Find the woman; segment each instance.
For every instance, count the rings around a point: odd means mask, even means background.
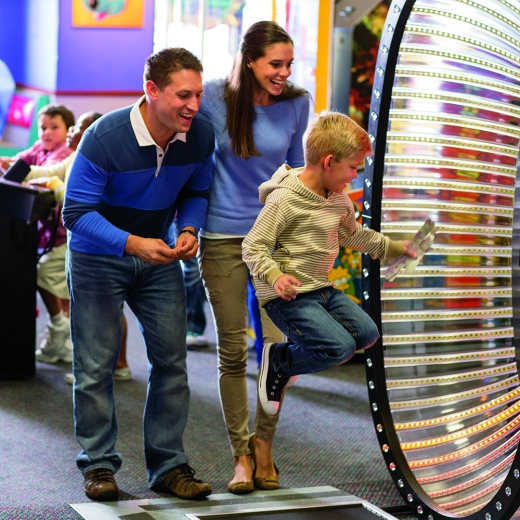
[[[248,429],[249,416],[246,369],[248,355],[247,332],[247,296],[249,272],[242,258],[241,242],[253,225],[262,206],[259,200],[258,186],[270,178],[278,167],[286,162],[293,167],[303,166],[302,137],[308,122],[310,102],[307,92],[287,82],[293,60],[293,43],[289,35],[274,22],[258,22],[250,27],[244,36],[228,77],[206,83],[200,112],[211,120],[216,136],[213,176],[206,227],[201,232],[200,257],[201,271],[215,323],[217,342],[220,394],[224,417],[235,461],[235,473],[228,485],[229,492],[239,494],[252,492],[255,486],[262,489],[278,489],[278,471],[273,462],[271,447],[278,416],[268,416],[258,405],[254,433],[250,437]],[[264,341],[281,341],[281,333],[261,310]]]

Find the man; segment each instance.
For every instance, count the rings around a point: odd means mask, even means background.
[[[144,69],[144,95],[134,106],[115,111],[99,119],[83,136],[69,177],[63,213],[65,225],[70,232],[67,277],[71,301],[71,331],[73,351],[75,433],[82,450],[75,461],[84,477],[86,495],[93,500],[116,500],[119,492],[114,476],[121,466],[122,456],[116,450],[117,429],[113,390],[113,371],[116,365],[122,332],[123,305],[126,300],[138,320],[145,342],[149,364],[149,382],[143,421],[145,457],[150,487],[155,491],[169,493],[184,499],[198,499],[212,493],[209,485],[195,478],[182,444],[182,437],[188,415],[189,395],[186,365],[186,325],[185,292],[180,261],[194,257],[198,248],[197,234],[205,218],[215,136],[210,123],[198,112],[202,94],[201,63],[192,53],[180,48],[169,48],[149,56]],[[176,238],[172,223],[176,213],[180,232]]]

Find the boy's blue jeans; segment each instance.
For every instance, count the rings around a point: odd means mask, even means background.
[[[183,447],[182,437],[187,419],[190,393],[187,380],[186,357],[186,325],[185,292],[182,270],[178,260],[166,265],[151,265],[134,256],[91,255],[68,250],[67,279],[71,302],[71,334],[73,346],[73,370],[75,378],[73,390],[74,417],[76,437],[82,449],[76,459],[77,465],[83,474],[96,468],[107,468],[116,472],[121,467],[122,457],[115,447],[118,431],[115,409],[113,371],[116,367],[121,343],[123,307],[125,300],[136,316],[145,342],[148,359],[149,376],[143,424],[145,458],[150,486],[160,483],[171,469],[189,461]]]
[[[297,295],[295,300],[287,301],[279,298],[269,301],[264,307],[269,317],[290,341],[273,345],[273,368],[282,375],[291,376],[319,372],[348,361],[354,354],[356,350],[365,349],[374,344],[379,337],[378,329],[370,317],[353,301],[341,291],[331,287]]]

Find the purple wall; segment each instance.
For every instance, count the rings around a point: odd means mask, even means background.
[[[135,29],[89,28],[72,28],[72,0],[60,0],[60,15],[58,47],[59,53],[57,79],[57,93],[83,92],[87,93],[100,92],[142,92],[142,77],[145,60],[153,52],[154,0],[145,0],[144,27]]]
[[[26,78],[25,72],[26,32],[27,6],[27,0],[0,0],[0,59],[6,63],[16,82],[20,83],[24,83]]]
[[[40,68],[34,64],[44,64],[56,59],[56,49],[40,40],[44,37],[45,31],[39,32],[32,27],[32,40],[38,39],[39,43],[34,42],[30,51],[29,46],[29,22],[28,17],[29,7],[36,7],[32,4],[42,0],[0,0],[0,59],[6,63],[17,83],[38,89],[69,93],[93,93],[97,92],[130,93],[142,92],[142,74],[145,60],[153,51],[154,11],[154,0],[145,0],[144,26],[138,29],[84,28],[72,28],[72,0],[59,0],[59,19],[55,22],[59,26],[58,43],[58,60],[56,77],[49,81],[48,74],[53,71],[48,67]],[[57,0],[45,0],[52,4]]]

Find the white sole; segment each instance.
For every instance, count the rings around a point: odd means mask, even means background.
[[[280,403],[268,400],[267,395],[266,380],[270,361],[269,360],[272,343],[267,343],[264,347],[262,355],[262,360],[260,366],[260,372],[258,380],[258,394],[261,405],[266,414],[275,416],[278,411]]]

